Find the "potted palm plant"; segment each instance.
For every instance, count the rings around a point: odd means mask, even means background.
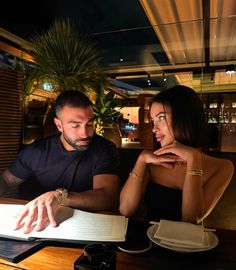
[[[122,115],[119,109],[124,106],[124,101],[122,100],[115,99],[115,93],[111,91],[105,90],[109,87],[104,87],[104,83],[99,83],[96,92],[96,100],[94,106],[94,112],[96,117],[95,122],[95,129],[97,134],[101,135],[114,142],[117,147],[121,147],[122,138],[118,123]]]
[[[31,55],[35,62],[35,65],[26,73],[24,87],[26,96],[28,96],[46,82],[52,86],[52,90],[56,95],[67,90],[73,89],[85,92],[89,95],[90,89],[95,89],[99,83],[106,83],[107,78],[99,66],[100,54],[95,43],[88,34],[80,31],[77,28],[72,22],[67,19],[57,19],[46,32],[34,35],[31,40],[32,49],[26,52]],[[47,101],[47,109],[43,121],[43,126],[47,125],[49,116],[53,110],[53,100],[49,99]],[[51,127],[55,127],[52,123]],[[44,135],[48,135],[46,131]]]

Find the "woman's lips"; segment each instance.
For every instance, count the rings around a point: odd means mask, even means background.
[[[163,138],[163,136],[159,135],[158,136],[157,134],[156,139],[159,143]]]

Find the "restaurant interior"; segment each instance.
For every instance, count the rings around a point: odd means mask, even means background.
[[[45,72],[43,77],[30,77],[33,71],[42,68],[34,57],[34,41],[41,36],[43,41],[56,21],[63,20],[72,23],[83,37],[89,37],[97,53],[98,66],[84,68],[89,79],[77,83],[94,103],[94,112],[102,119],[100,100],[107,105],[109,124],[103,126],[102,135],[117,144],[121,159],[121,176],[122,184],[126,180],[138,156],[143,149],[155,149],[157,144],[152,133],[152,125],[149,113],[150,101],[154,95],[176,85],[183,85],[193,88],[199,95],[203,103],[208,130],[207,154],[217,157],[229,159],[236,165],[236,17],[236,0],[74,0],[43,0],[35,2],[22,1],[5,1],[0,18],[0,171],[6,169],[15,158],[19,150],[37,139],[56,132],[51,112],[58,93],[68,89],[60,84],[59,80],[53,79]],[[182,252],[177,249],[169,250],[149,238],[149,247],[141,252],[116,252],[116,270],[171,269],[235,269],[236,231],[236,171],[233,178],[219,201],[203,223],[206,229],[214,230],[215,244],[211,249],[189,250]],[[84,254],[84,245],[61,243],[53,243],[46,245],[40,245],[35,242],[14,246],[19,249],[23,248],[24,253],[13,249],[9,242],[0,237],[0,269],[40,269],[44,270],[71,269],[80,269],[76,263]],[[147,236],[148,232],[145,226],[145,235],[139,232],[137,225],[132,236],[138,241],[140,236]],[[0,198],[1,203],[12,203],[11,192],[8,198]],[[10,253],[21,253],[15,260],[8,261]],[[106,88],[97,83],[102,78],[107,84]],[[58,71],[60,66],[52,65],[52,69]],[[37,245],[38,249],[30,247],[29,252],[29,245]],[[55,52],[55,57],[60,59],[60,55]],[[98,125],[96,132],[101,132]],[[64,75],[59,72],[59,77]]]
[[[16,2],[13,14],[2,12],[0,20],[0,127],[0,170],[5,169],[15,157],[20,148],[45,134],[42,120],[45,113],[45,105],[48,100],[54,101],[56,96],[55,90],[56,86],[45,81],[32,88],[29,94],[25,95],[23,90],[26,73],[22,76],[22,72],[17,65],[23,66],[23,72],[29,66],[34,66],[34,61],[27,52],[31,50],[31,38],[35,35],[39,35],[48,29],[55,19],[62,18],[67,18],[76,23],[79,29],[85,30],[96,42],[96,46],[101,53],[100,66],[108,77],[112,85],[105,91],[114,93],[113,99],[121,101],[125,104],[118,108],[122,116],[119,125],[120,141],[118,145],[121,156],[125,161],[122,165],[123,181],[127,178],[129,172],[142,149],[153,149],[155,145],[149,113],[149,102],[153,95],[175,85],[180,84],[191,87],[201,96],[209,129],[209,153],[215,156],[230,159],[236,164],[236,75],[235,71],[236,63],[236,37],[235,33],[236,25],[236,4],[234,0],[137,0],[101,1],[97,0],[61,1],[41,1],[37,3],[37,7],[29,5],[27,1]],[[206,225],[236,230],[236,203],[234,198],[236,193],[236,180],[235,175],[218,204],[206,220]]]

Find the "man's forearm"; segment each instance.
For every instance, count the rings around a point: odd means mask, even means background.
[[[23,180],[13,175],[9,170],[4,170],[0,175],[0,196],[1,196],[7,192],[8,192],[11,187],[18,185],[23,182]]]
[[[117,206],[118,200],[118,191],[116,192],[113,191],[111,195],[110,192],[109,192],[103,189],[92,189],[94,190],[90,190],[82,192],[76,193],[78,192],[69,192],[68,194],[68,198],[65,204],[67,206],[80,209],[82,210],[95,211],[113,211],[116,206]]]

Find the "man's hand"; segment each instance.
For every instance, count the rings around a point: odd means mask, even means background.
[[[45,193],[31,201],[27,204],[17,220],[15,230],[21,229],[22,228],[24,229],[24,233],[29,233],[33,231],[41,231],[46,228],[49,224],[54,227],[58,226],[55,219],[56,213],[60,206],[58,198],[60,195],[60,193],[56,191],[51,191],[46,193]]]

